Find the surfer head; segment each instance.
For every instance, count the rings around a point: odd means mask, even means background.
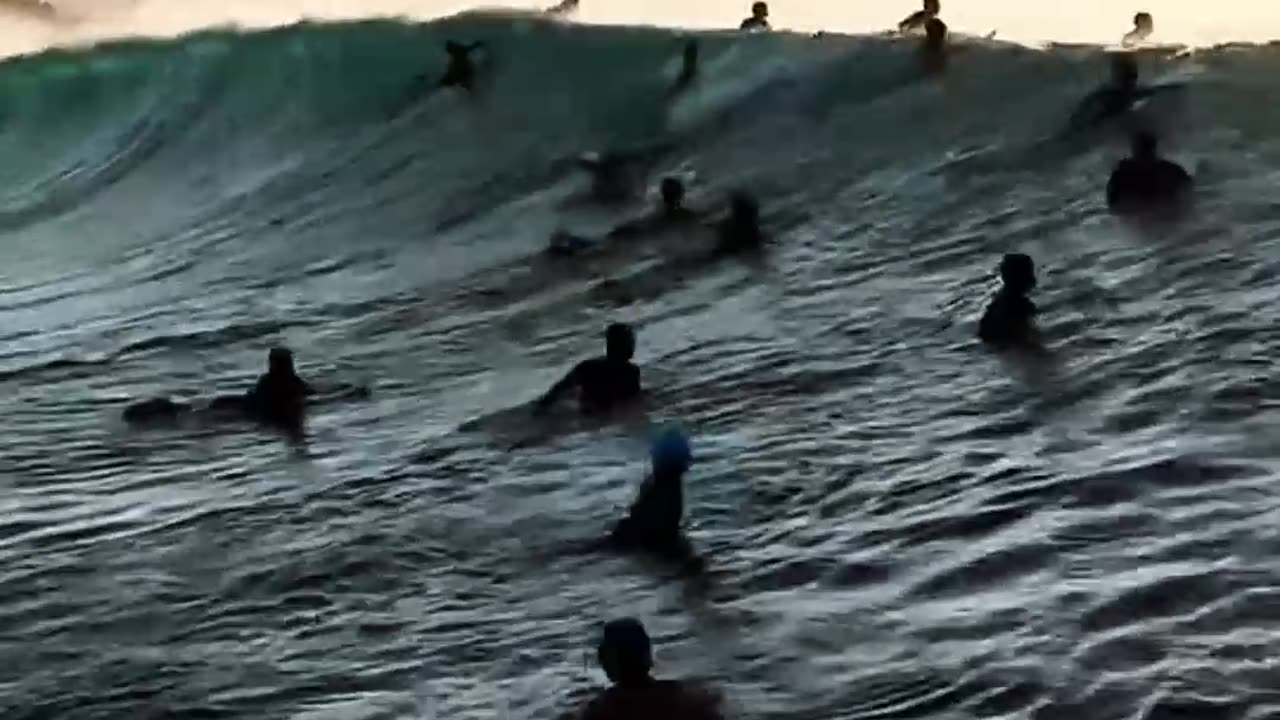
[[[612,683],[624,686],[635,686],[642,685],[649,680],[653,662],[651,641],[643,625],[635,619],[625,618],[606,623],[597,650],[597,656],[601,666]]]
[[[1003,257],[999,267],[1002,287],[988,305],[979,323],[979,336],[985,343],[1000,349],[1039,344],[1034,319],[1038,309],[1028,296],[1037,285],[1034,262],[1030,256],[1022,253],[1009,253]]]

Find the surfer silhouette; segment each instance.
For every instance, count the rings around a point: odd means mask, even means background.
[[[940,13],[940,0],[924,0],[922,9],[913,13],[898,24],[898,32],[905,33],[927,28],[926,26],[929,21],[936,18]]]
[[[544,412],[570,390],[577,388],[579,392],[579,406],[582,413],[596,413],[608,411],[641,394],[640,369],[632,362],[636,341],[634,331],[625,323],[613,323],[606,329],[606,355],[581,362],[552,387],[536,404],[537,413]]]
[[[437,84],[438,88],[458,87],[470,92],[473,88],[475,73],[475,65],[470,54],[483,47],[484,43],[479,41],[468,43],[460,43],[452,40],[445,43],[445,51],[449,57],[449,64]]]
[[[1147,12],[1138,12],[1134,17],[1134,29],[1125,35],[1122,40],[1122,45],[1126,47],[1131,47],[1141,43],[1147,39],[1154,31],[1154,23],[1152,15]]]
[[[745,31],[766,31],[772,29],[768,20],[769,14],[768,3],[758,0],[752,4],[751,9],[752,15],[741,22],[739,29]]]
[[[579,8],[580,0],[563,0],[559,3],[546,9],[544,13],[550,15],[559,15],[568,14],[574,12]]]
[[[652,675],[653,657],[651,640],[643,625],[635,619],[624,618],[611,621],[605,625],[597,650],[598,660],[611,684],[572,717],[576,720],[619,720],[625,718],[662,718],[670,720],[722,720],[721,698],[715,693],[687,681],[655,679]]]
[[[697,79],[699,60],[699,45],[697,39],[691,39],[686,42],[683,50],[681,70],[670,92],[673,97],[687,90]]]
[[[1117,164],[1108,182],[1106,192],[1108,207],[1115,213],[1125,215],[1158,215],[1167,213],[1176,214],[1190,204],[1193,185],[1190,175],[1178,164],[1158,156],[1158,138],[1151,132],[1140,132],[1133,135],[1131,156]]]
[[[1140,88],[1138,84],[1139,72],[1136,60],[1129,53],[1118,53],[1111,56],[1111,77],[1108,83],[1093,92],[1082,100],[1068,122],[1068,130],[1075,131],[1089,129],[1109,120],[1128,113],[1136,101],[1150,94],[1149,90]]]
[[[924,71],[929,74],[939,74],[945,70],[947,62],[947,43],[948,29],[945,23],[937,17],[932,17],[925,24],[925,36],[920,49],[920,58]]]

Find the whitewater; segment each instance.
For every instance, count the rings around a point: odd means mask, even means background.
[[[1197,176],[1197,218],[1159,233],[1134,232],[1106,214],[1102,186],[1127,144],[1117,129],[1068,147],[1047,141],[1108,70],[1103,49],[959,41],[945,77],[921,79],[912,42],[880,37],[702,34],[703,78],[689,98],[665,102],[686,34],[653,28],[586,27],[488,13],[426,23],[363,22],[120,42],[11,59],[0,68],[0,714],[7,719],[86,718],[544,718],[561,716],[603,684],[592,647],[602,621],[632,614],[655,635],[659,674],[704,680],[722,688],[733,718],[1280,718],[1273,611],[1280,605],[1275,355],[1280,348],[1280,212],[1272,188],[1280,162],[1280,54],[1268,45],[1143,55],[1143,76],[1185,82],[1179,101],[1156,113],[1167,151]],[[583,205],[575,157],[658,144],[646,186],[671,173],[689,182],[690,204],[720,213],[730,190],[755,192],[771,243],[762,259],[728,259],[674,272],[665,255],[701,238],[624,241],[584,258],[549,258],[543,250],[558,228],[591,235],[643,209],[652,195],[615,209]],[[704,585],[633,558],[573,552],[622,514],[646,472],[648,430],[673,421],[689,430],[697,457],[685,484],[688,533],[711,567]],[[371,398],[317,406],[301,442],[236,423],[131,429],[119,417],[128,402],[164,394],[191,401],[248,388],[275,344],[293,347],[304,378],[370,385]],[[606,323],[633,323],[647,397],[644,413],[607,422],[527,416],[529,403],[578,360],[601,352]],[[1039,264],[1041,325],[1057,361],[1034,367],[984,351],[973,336],[1003,252],[1029,252]],[[421,75],[440,73],[445,38],[486,40],[494,57],[477,94],[406,95]]]

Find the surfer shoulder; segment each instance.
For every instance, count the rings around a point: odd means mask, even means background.
[[[1112,211],[1119,214],[1147,214],[1177,211],[1185,207],[1191,199],[1193,182],[1189,174],[1178,164],[1160,157],[1158,153],[1158,140],[1153,133],[1141,132],[1133,135],[1131,156],[1119,162],[1113,171],[1107,185],[1107,202]]]

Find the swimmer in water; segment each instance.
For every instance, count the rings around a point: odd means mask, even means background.
[[[263,421],[283,425],[295,425],[301,422],[304,412],[307,398],[314,390],[296,374],[292,352],[283,346],[270,349],[268,360],[268,371],[260,377],[254,387],[246,396],[246,404],[249,414]]]
[[[595,155],[587,155],[578,158],[577,165],[591,175],[590,200],[604,204],[615,204],[627,202],[636,195],[637,175],[643,174],[643,167],[648,157],[642,152],[634,152],[611,151]]]
[[[207,410],[216,414],[229,414],[287,427],[295,427],[300,425],[308,396],[313,394],[313,388],[295,374],[292,351],[282,347],[275,347],[268,354],[268,372],[260,377],[253,389],[244,394],[219,396],[208,403]],[[123,416],[126,421],[137,424],[172,422],[194,410],[192,406],[165,398],[156,398],[133,404],[124,410]],[[367,396],[367,389],[340,385],[333,396]]]
[[[1077,131],[1091,128],[1129,112],[1136,101],[1148,95],[1150,91],[1142,89],[1138,86],[1139,72],[1136,60],[1129,53],[1118,53],[1111,56],[1111,78],[1109,83],[1090,94],[1080,104],[1068,123],[1069,130]]]
[[[925,24],[925,37],[920,50],[921,63],[926,73],[931,74],[937,74],[944,71],[947,63],[947,38],[948,30],[946,24],[940,19],[935,17],[929,19]]]
[[[651,214],[622,224],[610,231],[609,236],[613,238],[638,236],[656,233],[668,229],[687,225],[697,222],[701,214],[684,206],[685,187],[682,181],[674,177],[667,177],[662,180],[660,185],[661,205]]]
[[[1192,198],[1193,180],[1182,166],[1158,156],[1158,140],[1152,132],[1140,132],[1133,135],[1131,149],[1131,156],[1119,162],[1111,174],[1106,192],[1108,207],[1116,214],[1129,214],[1157,215],[1166,213],[1177,214],[1188,207]]]
[[[978,334],[981,340],[996,349],[1003,350],[1019,347],[1040,347],[1040,338],[1035,323],[1037,308],[1028,295],[1037,286],[1034,264],[1028,254],[1012,253],[1003,257],[999,270],[1003,285],[988,305],[980,321]]]
[[[757,251],[763,248],[765,238],[759,224],[759,205],[754,196],[741,190],[732,194],[730,200],[730,215],[717,226],[717,235],[714,254],[731,254],[749,251]]]
[[[701,566],[681,528],[684,507],[682,480],[692,461],[692,452],[686,437],[677,429],[667,429],[655,439],[651,448],[652,473],[644,482],[626,517],[617,523],[610,536],[610,544],[615,549],[633,552],[643,552],[661,560],[678,564],[696,572]]]
[[[597,657],[612,686],[602,691],[575,715],[575,720],[623,720],[631,718],[674,720],[719,720],[723,718],[720,698],[714,693],[687,682],[655,679],[652,675],[653,657],[651,640],[643,625],[635,619],[625,618],[611,621],[605,625],[597,649]]]
[[[584,413],[596,413],[605,412],[639,396],[641,392],[639,368],[632,362],[636,341],[634,332],[627,324],[613,323],[606,329],[606,355],[581,362],[537,401],[536,410],[543,413],[568,391],[577,387],[579,394],[579,408]]]
[[[923,29],[927,29],[927,23],[931,20],[936,19],[940,12],[940,4],[939,0],[924,0],[922,9],[913,13],[898,24],[898,31],[901,33],[906,33]]]
[[[768,19],[769,15],[768,3],[758,0],[752,4],[751,9],[752,15],[741,22],[739,29],[743,31],[769,31],[771,27]]]
[[[475,67],[471,54],[485,45],[483,42],[461,43],[454,41],[446,41],[445,50],[449,58],[448,64],[444,73],[437,83],[437,88],[442,88],[458,87],[469,92],[472,91],[475,75]]]
[[[1125,35],[1122,40],[1122,45],[1126,47],[1131,47],[1139,44],[1145,41],[1154,31],[1154,23],[1152,15],[1147,12],[1139,12],[1134,17],[1134,29]]]

